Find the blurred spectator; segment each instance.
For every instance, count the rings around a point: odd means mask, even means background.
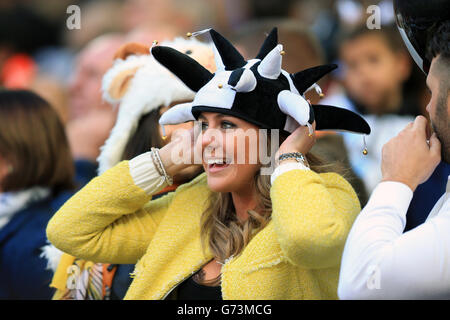
[[[352,100],[357,111],[364,114],[370,114],[381,115],[389,113],[403,115],[407,114],[413,116],[420,113],[420,108],[415,100],[404,96],[404,84],[411,74],[412,62],[401,40],[400,35],[394,27],[384,27],[379,30],[370,30],[364,24],[346,35],[341,43],[340,54],[344,68],[344,76],[343,81],[347,94]]]
[[[100,36],[89,43],[78,55],[73,77],[70,84],[69,91],[69,120],[73,120],[79,118],[87,116],[90,112],[99,111],[111,112],[111,106],[102,99],[101,90],[101,84],[102,78],[107,69],[112,65],[112,59],[115,52],[123,43],[123,36],[119,34],[109,34]]]
[[[108,136],[114,124],[116,118],[117,110],[108,103],[102,99],[101,86],[102,78],[107,69],[112,66],[112,58],[115,52],[120,46],[123,40],[123,36],[116,34],[104,35],[93,40],[79,54],[75,71],[69,90],[69,121],[67,125],[67,133],[73,157],[76,161],[76,180],[81,187],[96,175],[96,160],[100,153],[100,148],[104,143]]]
[[[0,261],[0,299],[50,299],[53,291],[48,287],[52,276],[51,271],[46,269],[46,260],[40,257],[42,248],[46,243],[45,228],[52,215],[72,195],[74,169],[63,125],[54,109],[44,100],[35,94],[28,91],[9,91],[1,90],[0,95]]]
[[[368,152],[367,156],[362,156],[362,139],[354,135],[344,134],[345,143],[349,151],[350,160],[357,175],[363,179],[369,193],[381,179],[381,146],[403,129],[406,124],[413,120],[413,115],[419,114],[421,108],[416,94],[406,93],[405,84],[411,73],[411,61],[403,45],[397,29],[385,27],[379,30],[370,30],[364,25],[343,36],[339,52],[343,68],[342,81],[346,92],[336,94],[325,99],[322,104],[335,104],[362,113],[372,128],[372,132],[366,139]]]

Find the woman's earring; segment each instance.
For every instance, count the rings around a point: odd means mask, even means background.
[[[308,134],[309,137],[313,137],[313,128],[312,126],[308,121],[307,125],[309,133]]]
[[[162,129],[162,134],[163,132],[162,136],[162,140],[166,140],[167,139],[167,135],[166,134],[164,125],[161,125]]]

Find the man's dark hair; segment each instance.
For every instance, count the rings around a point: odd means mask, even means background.
[[[428,39],[427,55],[427,59],[431,62],[433,58],[440,57],[435,61],[436,66],[435,70],[439,73],[440,77],[441,99],[447,99],[448,92],[450,89],[450,78],[449,74],[450,70],[450,20],[447,20],[438,24],[430,31]]]
[[[430,33],[428,40],[427,57],[430,61],[439,55],[443,58],[450,59],[450,20],[446,20],[446,21],[439,23]]]

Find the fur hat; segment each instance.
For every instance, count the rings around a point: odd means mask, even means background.
[[[115,61],[113,65],[104,75],[102,84],[103,98],[112,104],[120,104],[117,120],[109,137],[101,148],[101,154],[97,159],[99,163],[98,174],[102,173],[119,162],[129,139],[136,130],[139,121],[142,117],[160,106],[167,106],[177,101],[190,100],[194,99],[194,92],[190,89],[151,56],[149,47],[138,43],[128,43],[119,49],[115,56]],[[212,47],[195,39],[188,39],[178,38],[172,41],[164,41],[164,45],[176,51],[189,56],[209,70],[213,72],[215,68],[214,57]]]
[[[159,62],[170,70],[182,80],[190,89],[196,92],[194,102],[177,105],[166,112],[160,119],[160,125],[173,124],[196,119],[200,113],[205,111],[226,114],[240,118],[263,128],[270,129],[280,129],[286,134],[293,132],[299,125],[308,126],[312,131],[311,124],[316,120],[316,130],[344,130],[362,134],[370,134],[370,128],[366,121],[360,116],[346,109],[331,106],[319,105],[312,105],[305,99],[304,94],[309,90],[315,88],[320,94],[321,91],[316,82],[325,75],[335,69],[337,65],[322,65],[299,72],[291,74],[282,69],[282,57],[284,53],[282,45],[278,43],[277,29],[275,27],[267,37],[255,59],[246,61],[233,45],[216,31],[212,29],[208,29],[195,34],[203,33],[209,31],[214,45],[214,51],[217,71],[213,74],[187,55],[168,47],[156,46],[151,49],[152,54]]]

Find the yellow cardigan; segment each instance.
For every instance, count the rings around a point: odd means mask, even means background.
[[[206,205],[206,201],[211,192],[208,188],[205,174],[180,187],[174,192],[153,201],[140,187],[136,186],[130,174],[128,161],[123,161],[92,181],[65,203],[50,221],[47,228],[48,239],[61,250],[77,257],[96,262],[124,264],[136,264],[133,281],[124,299],[163,299],[180,283],[191,275],[213,258],[208,248],[203,252],[200,238],[200,219]],[[268,225],[255,236],[239,256],[228,259],[222,268],[222,299],[337,299],[337,289],[340,261],[345,241],[353,222],[360,210],[358,198],[349,183],[336,173],[318,174],[309,170],[292,170],[278,176],[270,189],[273,208],[272,218]]]

